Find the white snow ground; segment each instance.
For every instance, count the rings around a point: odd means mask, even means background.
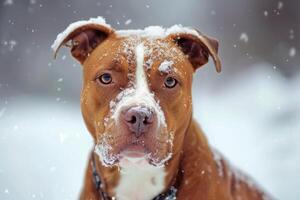
[[[194,114],[204,129],[211,143],[218,149],[235,165],[247,172],[266,189],[279,199],[288,200],[298,200],[300,196],[299,188],[300,184],[300,97],[299,87],[300,83],[300,74],[289,83],[268,65],[264,65],[253,67],[243,75],[227,84],[222,91],[210,91],[201,86],[194,90]],[[87,158],[92,142],[82,120],[79,105],[75,104],[52,101],[38,97],[19,97],[12,101],[0,110],[0,199],[50,199],[76,199],[80,189]]]

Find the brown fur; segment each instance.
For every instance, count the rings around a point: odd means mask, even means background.
[[[141,41],[146,45],[154,45],[158,47],[152,54],[157,57],[151,69],[147,73],[150,89],[158,99],[164,112],[169,129],[174,131],[172,157],[166,164],[165,191],[173,184],[178,189],[177,200],[264,200],[265,196],[263,192],[232,169],[224,159],[216,160],[204,134],[192,117],[191,89],[193,72],[200,66],[208,62],[209,55],[213,57],[218,71],[220,71],[220,63],[217,53],[218,45],[217,41],[206,36],[200,39],[187,34],[169,36],[163,39],[158,39],[151,43],[145,38]],[[106,28],[85,26],[84,28],[75,31],[64,41],[73,40],[78,43],[72,46],[72,55],[83,64],[83,87],[81,97],[81,107],[84,120],[96,144],[101,134],[107,129],[102,122],[109,113],[109,103],[121,92],[121,88],[125,88],[131,83],[127,74],[135,71],[135,59],[119,51],[122,45],[129,38],[119,37],[113,31]],[[161,83],[166,76],[158,72],[159,64],[166,59],[172,59],[175,63],[178,72],[177,76],[181,86],[169,91],[161,89]],[[117,166],[109,167],[103,166],[99,159],[96,159],[96,168],[102,179],[105,192],[110,196],[114,196],[114,189],[118,183],[120,176]],[[93,182],[92,175],[91,156],[88,162],[82,193],[79,199],[84,200],[99,200],[100,196]],[[94,81],[98,73],[104,71],[109,71],[116,81],[116,86],[100,86]],[[163,48],[164,53],[158,52]],[[113,125],[110,129],[115,130]]]

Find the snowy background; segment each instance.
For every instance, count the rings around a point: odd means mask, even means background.
[[[193,93],[194,97],[194,115],[201,124],[213,146],[220,150],[234,165],[242,169],[255,178],[257,182],[276,197],[283,200],[300,200],[300,59],[299,55],[300,43],[300,3],[296,0],[277,1],[273,0],[192,0],[188,1],[176,0],[169,1],[139,0],[74,1],[44,0],[0,0],[0,199],[8,200],[23,199],[76,199],[81,186],[88,153],[91,148],[91,139],[83,123],[79,105],[79,97],[81,85],[81,67],[70,56],[66,48],[61,51],[57,60],[53,62],[50,47],[57,34],[72,22],[100,15],[105,17],[110,24],[117,29],[140,28],[150,25],[162,25],[167,27],[179,23],[188,26],[193,26],[220,40],[220,53],[223,64],[223,72],[219,74],[215,73],[214,66],[210,63],[195,74]]]

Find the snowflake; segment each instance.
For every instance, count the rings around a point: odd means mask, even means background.
[[[11,40],[9,41],[4,41],[3,44],[4,46],[8,46],[9,51],[13,51],[15,46],[17,45],[17,42],[15,40]]]
[[[289,51],[289,55],[291,58],[295,57],[296,53],[296,48],[295,47],[291,47]]]
[[[13,3],[13,0],[5,0],[3,4],[4,5],[10,5],[8,6],[13,5],[14,1]]]
[[[290,32],[289,37],[292,41],[294,38],[294,30],[292,29],[290,29],[289,34]]]
[[[131,24],[132,20],[130,19],[128,19],[125,23],[125,25],[127,25]]]
[[[240,40],[246,43],[247,43],[249,39],[248,35],[244,32],[245,33],[241,33],[240,38]]]
[[[277,5],[277,9],[280,10],[283,8],[283,2],[279,1]]]

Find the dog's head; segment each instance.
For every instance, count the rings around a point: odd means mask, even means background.
[[[166,29],[159,27],[149,27],[143,30],[136,30],[118,31],[114,30],[102,20],[98,18],[72,24],[58,37],[53,46],[55,53],[63,45],[70,47],[72,55],[83,65],[83,85],[81,97],[81,107],[85,122],[95,141],[96,151],[104,165],[111,166],[118,164],[122,158],[145,156],[148,162],[155,166],[164,165],[172,156],[180,153],[184,135],[191,119],[192,107],[191,89],[193,72],[199,67],[207,63],[210,55],[212,57],[218,73],[221,69],[220,62],[217,54],[218,46],[217,41],[200,33],[194,29],[177,26]]]

